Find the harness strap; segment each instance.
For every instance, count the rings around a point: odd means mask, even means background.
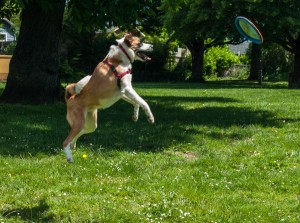
[[[123,53],[124,53],[131,63],[133,63],[133,62],[128,54],[124,48],[120,43],[119,46]]]
[[[132,70],[130,69],[129,69],[126,71],[122,73],[118,73],[115,66],[109,62],[108,61],[106,58],[103,62],[104,63],[109,66],[111,70],[115,75],[118,79],[122,79],[125,75],[130,74]]]

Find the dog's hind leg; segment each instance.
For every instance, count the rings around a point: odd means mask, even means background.
[[[83,133],[84,135],[84,127],[85,121],[84,112],[80,109],[68,109],[67,119],[71,127],[71,132],[70,130],[69,134],[63,143],[64,152],[65,152],[67,159],[68,162],[73,162],[73,157],[71,152],[71,148],[74,146],[75,146],[77,140]]]
[[[63,145],[64,151],[66,155],[68,163],[69,162],[74,162],[73,157],[71,151],[71,149],[75,147],[78,138],[85,134],[95,131],[97,127],[97,110],[95,109],[96,110],[88,111],[84,116],[84,112],[80,112],[80,116],[77,112],[73,112],[73,116],[70,111],[68,114],[68,120],[71,125],[71,130],[68,136],[64,142]],[[76,120],[71,118],[71,117],[75,116],[74,117],[76,116]]]
[[[95,131],[97,127],[97,109],[93,109],[93,110],[88,111],[85,118],[84,133],[82,134],[90,133]]]

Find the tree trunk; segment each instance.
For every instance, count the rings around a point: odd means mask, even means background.
[[[300,88],[300,34],[298,34],[298,36],[295,42],[295,48],[294,65],[294,69],[293,73],[290,74],[289,81],[289,87],[292,88]]]
[[[186,43],[186,45],[191,53],[192,59],[192,75],[189,80],[193,82],[198,82],[202,83],[206,81],[204,80],[203,75],[203,65],[204,53],[205,49],[204,40],[200,40],[196,39],[188,43]]]
[[[59,99],[60,95],[59,64],[58,48],[59,40],[62,29],[62,23],[65,4],[65,0],[48,0],[47,4],[43,1],[33,0],[26,3],[22,13],[22,20],[18,42],[11,61],[6,87],[1,97],[1,102],[18,103],[31,103],[35,104],[46,103],[51,103]]]
[[[261,59],[262,57],[261,46],[256,44],[252,44],[251,59],[250,76],[249,74],[248,80],[260,81],[259,82],[261,85]]]

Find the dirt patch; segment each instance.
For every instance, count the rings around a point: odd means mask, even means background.
[[[188,161],[194,161],[198,159],[196,158],[198,158],[196,153],[194,152],[181,152],[177,151],[176,153],[175,151],[175,155],[180,156],[184,158]]]

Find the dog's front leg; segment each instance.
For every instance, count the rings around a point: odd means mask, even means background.
[[[145,112],[149,122],[152,123],[154,123],[154,117],[151,111],[149,106],[136,92],[133,88],[131,83],[132,79],[132,75],[130,74],[128,74],[121,79],[121,94],[123,99],[134,105],[134,120],[138,118],[139,107],[140,105]]]
[[[135,123],[138,120],[139,116],[139,104],[135,102],[125,95],[125,93],[124,91],[121,97],[122,99],[131,104],[134,106],[134,109],[132,118]]]
[[[149,122],[152,123],[154,123],[154,117],[151,111],[149,106],[145,100],[141,98],[131,86],[126,86],[123,90],[125,96],[131,100],[135,103],[142,107],[143,111],[144,110]],[[137,113],[138,111],[138,106],[137,108]]]

